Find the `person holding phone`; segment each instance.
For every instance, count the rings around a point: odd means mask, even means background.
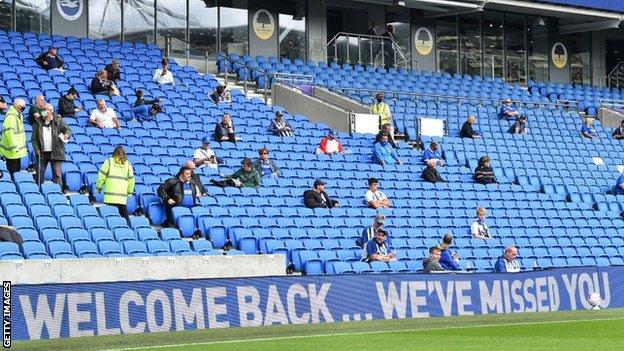
[[[169,62],[168,58],[163,58],[161,62],[161,67],[154,72],[153,79],[154,82],[160,85],[168,84],[175,85],[174,80],[172,73],[169,69]]]

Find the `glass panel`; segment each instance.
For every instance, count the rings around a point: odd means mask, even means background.
[[[437,50],[438,69],[443,72],[453,73],[457,73],[457,40],[458,40],[456,27],[457,23],[456,17],[449,17],[439,20],[436,24]]]
[[[191,55],[203,55],[207,51],[210,58],[214,58],[217,51],[217,27],[218,23],[217,14],[217,7],[213,4],[200,0],[191,0],[189,3],[189,32],[190,42],[192,43],[191,50]]]
[[[233,53],[243,55],[248,54],[248,21],[247,0],[232,0],[230,1],[224,1],[220,2],[221,6],[219,9],[220,13],[220,50],[227,53]]]
[[[483,26],[482,30],[483,40],[483,76],[492,78],[499,77],[503,77],[503,17],[502,13],[492,12],[485,12],[483,15]]]
[[[12,0],[0,0],[0,29],[7,30],[11,30],[12,28],[11,17],[12,19]]]
[[[154,0],[124,0],[124,40],[134,42],[153,43],[155,39],[154,36]]]
[[[568,48],[570,59],[571,79],[571,83],[584,84],[591,84],[591,75],[590,56],[591,40],[590,33],[569,34]]]
[[[537,81],[548,81],[549,76],[548,61],[548,27],[546,18],[534,16],[529,16],[527,19],[527,31],[528,57],[528,75],[530,80]]]
[[[279,33],[280,51],[280,57],[287,57],[291,59],[300,59],[304,60],[306,56],[305,35],[305,17],[298,17],[295,20],[295,16],[287,14],[280,14],[279,19],[280,35]]]
[[[89,0],[89,37],[93,39],[121,40],[121,0]]]
[[[411,51],[411,30],[409,9],[393,7],[387,8],[386,21],[394,27],[394,33],[395,41],[401,50],[396,52],[396,67],[409,67],[410,63],[408,62],[409,58],[409,54]]]
[[[24,0],[16,2],[16,25],[17,31],[50,34],[50,0]]]
[[[526,82],[526,66],[525,62],[526,58],[526,51],[524,35],[525,35],[525,19],[524,15],[510,14],[505,14],[505,21],[506,55],[506,68],[507,82],[513,83],[516,82]]]
[[[476,12],[475,14],[463,15],[459,18],[461,51],[461,73],[471,75],[481,75],[481,47],[480,24],[480,15]]]
[[[172,0],[157,0],[156,16],[157,20],[156,30],[159,46],[164,47],[164,37],[169,36],[172,38],[171,47],[172,54],[181,55],[185,54],[186,43],[182,41],[187,39],[186,26],[187,26],[186,7],[186,1]]]

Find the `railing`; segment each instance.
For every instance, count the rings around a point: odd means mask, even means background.
[[[601,99],[600,102],[601,107],[605,107],[608,108],[621,110],[624,109],[624,100],[614,99]]]
[[[624,61],[620,61],[612,70],[606,77],[606,82],[608,87],[610,88],[615,87],[619,88],[624,85]]]
[[[313,84],[314,77],[310,75],[300,74],[286,73],[276,72],[273,77],[275,81],[281,83],[285,83],[294,86],[301,84],[309,85]]]
[[[227,54],[219,57],[224,59],[233,65],[240,65],[247,69],[251,72],[256,72],[266,78],[268,87],[262,91],[264,103],[268,103],[268,92],[270,89],[270,85],[271,77],[263,70],[248,66],[244,61],[235,60],[231,59]],[[243,82],[243,90],[246,95],[247,93],[249,80],[245,79]],[[224,82],[227,86],[229,79],[229,75],[227,70],[224,75]]]
[[[167,58],[171,57],[172,49],[172,43],[179,42],[183,44],[184,48],[184,54],[187,66],[189,65],[191,48],[198,51],[203,53],[203,57],[205,64],[205,72],[208,72],[209,68],[209,52],[203,48],[187,41],[182,39],[172,37],[168,35],[165,38],[165,49],[164,51]]]

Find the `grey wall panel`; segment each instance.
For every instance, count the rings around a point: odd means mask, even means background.
[[[56,0],[51,0],[51,21],[52,33],[56,35],[83,37],[87,37],[88,33],[87,23],[88,15],[88,0],[79,0],[72,2],[78,5],[77,7],[70,7]]]

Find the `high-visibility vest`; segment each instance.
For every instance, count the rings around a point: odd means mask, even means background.
[[[129,196],[133,194],[135,181],[132,166],[128,160],[123,164],[118,163],[112,156],[104,162],[99,172],[95,187],[99,191],[103,186],[104,196],[104,203],[109,204],[121,204],[125,205]]]
[[[11,106],[5,117],[2,127],[2,133],[0,141],[0,152],[6,159],[18,159],[27,155],[26,138],[22,116],[21,114],[17,112],[13,106]]]
[[[391,116],[390,112],[389,105],[383,102],[379,103],[377,103],[372,105],[371,109],[371,113],[377,115],[381,116],[380,124],[383,125],[389,123],[391,123]]]

